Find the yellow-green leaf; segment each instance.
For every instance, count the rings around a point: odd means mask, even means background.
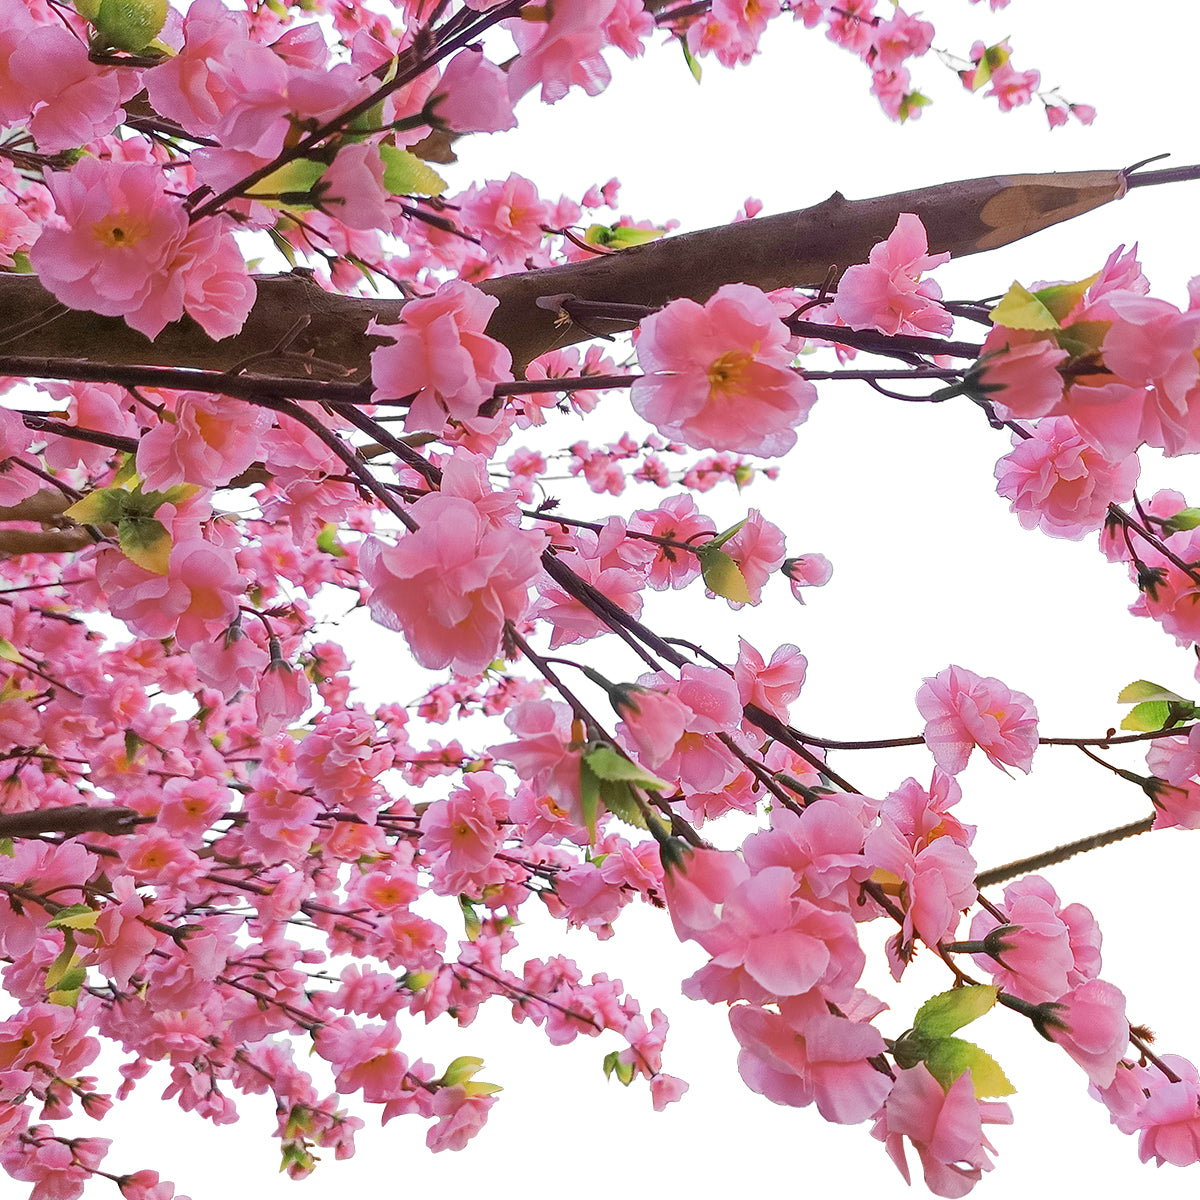
[[[666,231],[661,228],[642,229],[616,224],[609,226],[593,223],[584,233],[583,240],[590,245],[619,249],[643,244],[663,237]]]
[[[1166,726],[1170,715],[1170,705],[1165,701],[1151,701],[1137,704],[1122,720],[1120,728],[1136,732],[1150,732],[1162,729]]]
[[[64,516],[81,524],[91,524],[96,525],[116,522],[124,514],[128,494],[122,487],[98,489],[87,494],[64,511]]]
[[[1079,302],[1088,289],[1099,277],[1099,272],[1082,280],[1071,283],[1058,284],[1039,289],[1033,294],[1060,323]]]
[[[318,535],[316,541],[318,549],[327,554],[337,557],[343,557],[348,553],[337,540],[338,526],[334,523],[326,523]]]
[[[61,910],[47,923],[49,928],[68,928],[74,930],[89,930],[93,929],[100,915],[99,910],[92,909],[84,904],[67,906]]]
[[[145,570],[161,575],[168,574],[168,562],[172,546],[170,535],[162,523],[152,517],[139,517],[125,518],[118,523],[118,540],[120,548],[127,558]]]
[[[485,1061],[481,1058],[470,1056],[460,1056],[451,1062],[441,1076],[436,1082],[443,1086],[456,1086],[465,1083],[474,1077],[483,1066]]]
[[[689,70],[697,84],[701,84],[702,70],[701,66],[697,60],[692,54],[685,38],[678,38],[684,58]]]
[[[584,760],[595,774],[602,780],[631,783],[653,791],[669,791],[671,787],[669,783],[655,776],[630,760],[609,744],[600,743],[583,755]]]
[[[313,159],[299,158],[284,165],[254,185],[245,194],[268,207],[299,209],[315,207],[316,197],[313,190],[329,165]]]
[[[20,653],[12,643],[6,639],[0,637],[0,659],[14,663],[18,663],[22,661],[22,657]]]
[[[1147,680],[1138,680],[1126,686],[1118,695],[1118,702],[1136,704],[1147,701],[1167,701],[1186,702],[1186,698],[1162,686]]]
[[[735,560],[728,554],[711,543],[698,549],[697,553],[706,587],[714,593],[732,601],[744,603],[750,602],[751,598],[745,579]]]
[[[924,1003],[914,1018],[913,1028],[921,1034],[933,1038],[944,1038],[989,1011],[995,1005],[998,989],[991,985],[976,985],[952,989],[934,996]]]
[[[440,195],[446,188],[446,182],[421,159],[409,152],[385,143],[378,147],[384,166],[384,186],[394,195]]]
[[[1010,289],[989,314],[993,324],[1013,329],[1028,330],[1059,330],[1059,324],[1053,314],[1039,298],[1015,281]]]
[[[975,1097],[979,1099],[1011,1095],[1016,1091],[999,1065],[988,1053],[972,1043],[956,1038],[946,1038],[938,1041],[931,1047],[924,1061],[927,1068],[946,1092],[965,1071],[970,1071]]]

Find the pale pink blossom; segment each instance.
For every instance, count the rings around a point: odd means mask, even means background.
[[[785,453],[796,443],[794,428],[805,420],[817,396],[813,386],[790,367],[794,355],[789,334],[770,299],[760,290],[744,284],[726,284],[702,306],[689,299],[676,300],[641,322],[635,340],[639,362],[646,374],[631,387],[631,402],[635,410],[664,436],[699,449],[711,448],[766,456]]]
[[[760,603],[762,588],[774,572],[780,568],[785,558],[785,541],[782,529],[765,519],[757,509],[751,509],[745,521],[734,535],[720,548],[735,561],[749,592],[749,603],[753,605]],[[741,608],[741,601],[727,600],[732,608]]]
[[[956,774],[964,768],[973,749],[978,746],[995,766],[1011,765],[1028,774],[1037,744],[1037,711],[1028,695],[1008,688],[998,679],[978,676],[968,670],[952,665],[934,677],[927,677],[917,695],[917,707],[926,721],[924,739],[939,767],[951,774]]]
[[[604,26],[611,16],[618,0],[557,0],[552,8],[543,9],[544,17],[516,18],[502,23],[516,42],[519,54],[508,70],[508,91],[513,104],[540,83],[542,103],[554,104],[573,86],[581,86],[588,95],[596,95],[606,87],[611,78],[611,73],[600,52],[607,41]]]
[[[1179,1078],[1174,1082],[1157,1070],[1145,1072],[1142,1078],[1143,1085],[1150,1093],[1138,1108],[1135,1119],[1139,1133],[1139,1157],[1143,1163],[1153,1158],[1158,1166],[1169,1163],[1175,1166],[1188,1166],[1200,1161],[1200,1078],[1194,1065],[1178,1056],[1166,1055],[1164,1061]]]
[[[670,497],[655,510],[638,510],[628,521],[629,532],[647,533],[688,545],[699,545],[715,536],[716,530],[712,520],[700,513],[691,497],[684,492]],[[701,573],[698,556],[688,550],[660,544],[646,579],[647,586],[655,590],[684,587]]]
[[[459,200],[462,224],[469,230],[478,233],[485,251],[513,267],[523,266],[524,260],[538,249],[544,236],[543,228],[551,219],[550,205],[540,198],[534,183],[514,173],[505,180],[492,180],[481,186],[473,186]]]
[[[639,758],[644,764],[652,768],[664,762],[674,751],[692,714],[683,704],[666,692],[635,686],[616,689],[613,695],[613,705],[624,720],[617,725],[617,733],[624,741],[633,743]]]

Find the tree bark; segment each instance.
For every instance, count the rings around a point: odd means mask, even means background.
[[[656,307],[681,296],[702,302],[724,283],[746,282],[767,290],[788,286],[818,286],[854,263],[865,261],[872,246],[887,236],[900,213],[917,213],[928,231],[930,252],[962,256],[997,248],[1124,196],[1131,182],[1123,170],[990,177],[950,183],[853,202],[836,193],[815,207],[676,236],[562,266],[490,279],[479,286],[500,301],[487,332],[510,348],[518,374],[538,354],[594,336],[595,330],[566,322],[552,298],[562,296]],[[343,296],[324,291],[303,272],[256,278],[258,298],[244,327],[236,336],[215,343],[188,317],[169,326],[152,342],[116,318],[65,309],[31,276],[0,274],[0,354],[127,365],[140,364],[219,371],[244,368],[252,377],[254,360],[269,360],[271,376],[362,380],[368,375],[370,351],[381,342],[366,333],[370,320],[397,321],[405,301]],[[603,333],[631,327],[630,321],[607,321]]]

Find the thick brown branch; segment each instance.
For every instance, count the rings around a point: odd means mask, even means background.
[[[143,817],[133,809],[80,804],[13,814],[0,814],[0,837],[28,837],[51,833],[60,833],[69,836],[86,832],[97,832],[114,836],[131,832],[139,824],[152,818]]]
[[[900,212],[918,213],[928,230],[931,253],[947,251],[956,257],[996,248],[1122,197],[1129,186],[1124,171],[1097,171],[993,177],[955,182],[858,201],[847,201],[839,192],[812,208],[672,237],[573,264],[489,280],[480,286],[501,301],[487,331],[510,347],[519,369],[539,353],[593,336],[583,328],[557,323],[556,295],[657,307],[679,296],[704,301],[724,282],[748,282],[767,290],[785,286],[818,286],[853,263],[865,261],[872,245],[889,234]],[[248,359],[286,345],[272,372],[299,377],[341,369],[352,379],[365,379],[371,349],[379,343],[365,332],[371,318],[396,321],[404,301],[339,296],[326,292],[303,274],[260,277],[257,302],[241,333],[216,344],[189,318],[167,327],[153,343],[120,320],[63,309],[33,276],[0,274],[0,330],[10,331],[0,342],[0,352],[60,359],[227,370]],[[609,321],[605,331],[629,328],[630,322]],[[303,330],[295,331],[300,317],[309,318]]]

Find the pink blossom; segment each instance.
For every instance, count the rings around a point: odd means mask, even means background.
[[[745,521],[734,535],[720,548],[733,559],[742,575],[749,593],[749,603],[753,605],[760,602],[762,588],[770,577],[783,563],[785,556],[785,538],[779,527],[766,520],[757,509],[751,509]],[[741,602],[729,600],[728,604],[735,609],[741,607]]]
[[[581,86],[588,95],[596,95],[608,85],[611,74],[600,52],[607,40],[603,27],[610,18],[618,0],[556,0],[554,6],[543,10],[544,19],[512,19],[503,23],[517,44],[519,55],[508,70],[508,87],[510,99],[515,102],[540,83],[542,103],[554,104],[573,86]]]
[[[832,578],[833,566],[826,557],[820,554],[811,553],[784,560],[781,570],[789,578],[793,595],[801,603],[805,603],[800,589],[812,586],[824,586]]]
[[[1065,387],[1063,377],[1058,369],[1070,356],[1053,341],[1032,331],[1014,330],[997,324],[985,339],[977,369],[980,388],[1004,413],[1016,418],[1036,418],[1061,410]]]
[[[1005,889],[1003,909],[1005,923],[1015,927],[1002,934],[1003,947],[999,960],[983,955],[974,956],[979,968],[989,971],[997,984],[1018,997],[1034,1003],[1053,1002],[1078,985],[1097,976],[1101,963],[1100,951],[1101,935],[1093,915],[1086,907],[1078,903],[1062,907],[1054,888],[1044,878],[1035,875],[1023,878]],[[989,913],[976,913],[970,929],[972,939],[981,940],[1000,923]]]
[[[32,111],[28,126],[40,152],[50,154],[83,146],[111,132],[125,115],[121,105],[140,90],[142,72],[127,68],[100,67],[90,62],[85,42],[66,29],[56,24],[25,27],[11,54],[5,76],[4,96],[0,98],[0,122],[24,121]],[[0,33],[0,55],[5,39]]]
[[[904,1147],[904,1139],[911,1141],[921,1161],[927,1187],[938,1196],[954,1198],[965,1196],[993,1165],[987,1153],[994,1151],[981,1130],[984,1124],[1010,1124],[1013,1117],[1007,1104],[976,1100],[969,1070],[959,1077],[946,1093],[923,1064],[901,1071],[871,1134],[886,1144],[887,1151],[907,1182],[911,1182]]]
[[[1029,696],[1008,688],[996,678],[978,676],[967,670],[953,665],[934,677],[927,677],[917,695],[917,707],[926,721],[924,738],[939,767],[954,775],[965,767],[971,752],[977,745],[993,764],[1002,768],[1007,763],[1028,774],[1037,744],[1037,712]]]
[[[189,229],[181,199],[167,193],[165,179],[159,168],[148,164],[107,162],[90,156],[82,158],[69,172],[53,172],[46,181],[55,199],[58,223],[44,229],[29,257],[44,286],[69,307],[97,312],[106,316],[123,316],[129,325],[152,338],[183,313],[183,277],[172,269]]]
[[[733,671],[742,705],[754,704],[786,723],[790,704],[799,694],[804,682],[808,662],[795,645],[782,645],[774,652],[768,666],[759,652],[744,639],[740,637],[738,659]]]
[[[624,719],[617,727],[618,735],[635,746],[640,760],[651,768],[658,766],[671,755],[682,736],[688,720],[692,715],[691,711],[668,693],[636,686],[617,689],[613,696],[613,705]]]
[[[765,455],[783,454],[796,443],[794,428],[805,420],[817,396],[814,387],[789,367],[793,357],[789,334],[768,297],[758,289],[744,284],[729,284],[721,287],[703,307],[688,299],[676,300],[641,322],[635,340],[639,361],[646,374],[634,383],[630,396],[634,409],[664,436],[699,449],[711,448]]]
[[[667,499],[655,510],[637,510],[629,520],[628,527],[629,532],[645,533],[686,544],[701,544],[717,533],[713,522],[700,513],[691,497],[682,492]],[[646,582],[653,590],[684,587],[700,574],[699,559],[693,552],[661,544],[649,569]]]
[[[794,895],[795,878],[787,867],[765,867],[734,886],[724,897],[716,924],[693,935],[712,956],[711,962],[684,984],[685,995],[700,995],[713,1002],[743,998],[755,1003],[802,994],[816,987],[832,1001],[849,997],[861,973],[865,960],[849,915],[825,909]]]
[[[386,627],[403,632],[417,661],[431,670],[451,665],[460,673],[479,673],[498,655],[504,621],[522,619],[528,603],[528,589],[540,567],[539,555],[544,542],[543,535],[506,526],[490,526],[469,501],[435,492],[418,500],[409,510],[419,527],[391,546],[371,539],[360,550],[360,566],[373,592],[369,603],[373,619]]]
[[[259,729],[263,736],[271,736],[290,726],[302,716],[311,703],[311,686],[304,674],[273,654],[271,660],[259,678],[255,701]]]
[[[414,394],[404,428],[442,434],[448,417],[470,428],[480,428],[479,408],[491,395],[494,384],[510,377],[511,357],[508,350],[482,332],[499,302],[458,279],[441,286],[434,297],[405,304],[399,326],[381,326],[373,322],[369,331],[392,337],[394,344],[377,349],[371,354],[372,382],[381,399],[400,398]]]
[[[207,393],[184,392],[176,394],[173,421],[164,420],[153,426],[140,440],[136,458],[138,474],[146,490],[163,490],[178,483],[191,482],[212,487],[225,484],[250,466],[260,452],[259,437],[272,424],[269,412],[245,402]]]
[[[738,1005],[730,1009],[730,1022],[741,1047],[737,1068],[747,1086],[776,1103],[802,1107],[814,1102],[825,1120],[851,1125],[876,1115],[891,1089],[891,1080],[866,1060],[883,1055],[885,1042],[879,1032],[870,1025],[831,1015],[819,995],[811,994],[781,1001],[779,1014],[749,1005]]]
[[[1158,1071],[1146,1072],[1142,1079],[1150,1092],[1137,1111],[1135,1119],[1139,1130],[1139,1157],[1143,1163],[1154,1158],[1158,1167],[1168,1162],[1175,1166],[1188,1166],[1200,1161],[1200,1079],[1194,1066],[1177,1056],[1167,1055],[1165,1061],[1178,1077],[1178,1081],[1171,1081]]]
[[[449,128],[457,132],[496,132],[514,128],[517,123],[508,94],[507,77],[504,71],[486,57],[479,46],[469,46],[454,57],[445,68],[432,100],[434,114]]]
[[[471,188],[460,198],[461,218],[465,228],[478,233],[486,251],[513,267],[523,266],[526,258],[537,250],[544,236],[543,228],[550,219],[550,206],[540,198],[534,183],[519,175],[511,174],[505,181],[494,180]],[[490,299],[489,316],[497,301]]]
[[[1049,1025],[1048,1032],[1087,1073],[1091,1084],[1104,1089],[1113,1083],[1119,1062],[1129,1044],[1129,1023],[1125,1013],[1125,997],[1117,987],[1099,979],[1092,979],[1083,982],[1059,998],[1053,1013],[1061,1025]]]
[[[1076,540],[1103,526],[1110,503],[1125,503],[1131,498],[1141,467],[1135,453],[1114,464],[1091,447],[1068,418],[1047,417],[1037,423],[1030,438],[1014,438],[1014,449],[995,465],[999,494],[1010,500],[1024,529],[1039,527],[1049,535]]]
[[[927,234],[918,216],[906,213],[900,215],[891,234],[871,250],[867,264],[849,267],[841,277],[833,304],[834,314],[853,329],[876,329],[886,334],[949,334],[953,320],[940,303],[941,291],[936,283],[922,280],[922,274],[948,261],[949,253],[928,254]]]

